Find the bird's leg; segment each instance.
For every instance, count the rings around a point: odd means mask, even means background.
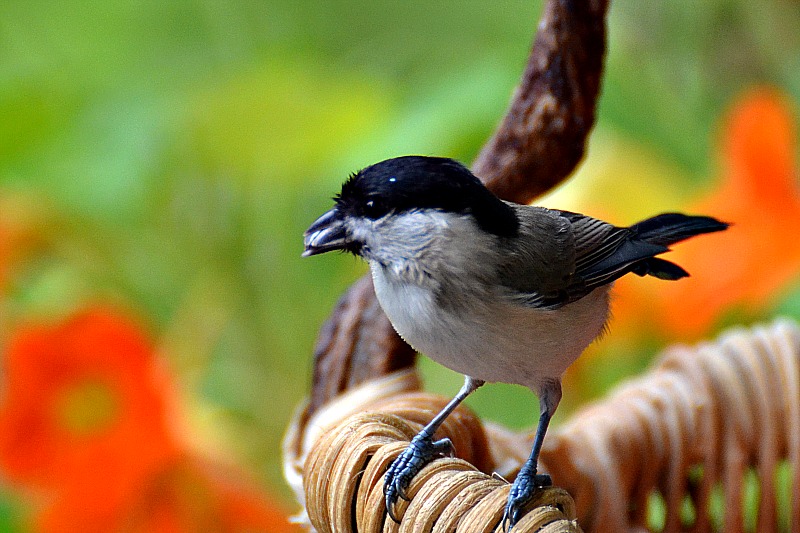
[[[504,531],[510,531],[521,517],[522,508],[532,497],[537,488],[553,484],[548,474],[537,474],[538,459],[549,423],[560,401],[562,395],[560,379],[546,381],[539,389],[540,415],[532,450],[528,460],[524,463],[511,488],[507,502],[502,522]]]
[[[393,511],[393,507],[399,497],[407,500],[405,492],[414,476],[437,455],[444,455],[452,453],[452,442],[447,438],[434,441],[433,436],[444,421],[458,406],[465,399],[478,388],[484,384],[483,380],[476,379],[466,375],[464,384],[456,396],[413,438],[409,445],[393,462],[385,474],[384,483],[384,490],[386,506],[388,514],[395,522],[399,522]]]

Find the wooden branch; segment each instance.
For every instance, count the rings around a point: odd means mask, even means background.
[[[500,126],[484,147],[473,166],[473,170],[499,197],[525,205],[569,176],[583,157],[588,135],[594,123],[605,52],[605,15],[608,5],[607,0],[553,0],[547,4],[521,83]]]
[[[662,353],[647,373],[619,384],[605,398],[585,407],[549,433],[541,453],[540,465],[565,492],[540,492],[542,497],[557,496],[561,503],[549,503],[564,512],[558,527],[532,524],[540,514],[535,509],[513,531],[579,531],[573,520],[588,532],[754,532],[797,531],[800,521],[800,324],[782,318],[769,325],[731,329],[715,340],[692,346],[673,346]],[[404,518],[401,527],[385,518],[382,478],[389,463],[407,446],[407,442],[449,399],[419,391],[420,383],[409,370],[374,380],[337,397],[307,423],[292,422],[284,444],[285,473],[299,501],[307,503],[308,519],[318,531],[348,531],[351,523],[362,533],[385,531],[453,531],[458,521],[460,531],[495,531],[508,495],[508,483],[485,475],[491,471],[511,480],[527,458],[533,435],[527,431],[515,434],[495,424],[483,425],[468,409],[461,407],[442,426],[440,435],[452,438],[458,458],[438,458],[415,477],[407,493],[411,502],[402,501],[396,510]],[[652,519],[652,496],[660,496],[662,521]],[[752,499],[743,497],[753,487]]]

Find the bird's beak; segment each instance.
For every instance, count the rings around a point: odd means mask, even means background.
[[[309,227],[304,236],[304,241],[305,249],[301,257],[306,257],[323,253],[334,250],[342,250],[347,248],[350,244],[345,226],[337,210],[334,208],[322,215]]]

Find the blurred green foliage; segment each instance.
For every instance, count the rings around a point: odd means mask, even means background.
[[[526,57],[541,7],[540,2],[509,0],[492,4],[476,1],[411,2],[338,0],[326,2],[181,0],[157,2],[6,0],[0,7],[0,193],[22,198],[46,217],[45,248],[26,263],[12,280],[5,322],[56,315],[91,300],[109,300],[130,308],[150,324],[193,409],[198,429],[232,450],[270,485],[280,486],[279,442],[290,414],[307,391],[315,333],[346,286],[366,270],[355,260],[337,256],[300,260],[302,230],[323,210],[347,173],[380,159],[406,153],[438,154],[470,161],[501,117]],[[733,95],[755,83],[772,82],[799,100],[800,85],[800,8],[793,0],[680,2],[615,1],[610,16],[610,48],[597,130],[634,141],[677,169],[675,188],[703,187],[714,165],[714,133],[719,116]],[[531,424],[536,413],[532,396],[518,389],[498,387],[478,395],[475,404],[481,412],[517,427]],[[456,390],[461,378],[425,362],[424,369],[436,390]]]

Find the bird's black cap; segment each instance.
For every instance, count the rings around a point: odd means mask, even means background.
[[[411,210],[427,208],[462,214],[471,214],[482,229],[499,236],[512,236],[516,234],[519,224],[513,209],[494,195],[465,167],[457,161],[447,158],[420,156],[402,156],[377,163],[351,175],[343,185],[340,193],[335,199],[339,211],[346,214],[377,219],[391,212],[398,213]]]

